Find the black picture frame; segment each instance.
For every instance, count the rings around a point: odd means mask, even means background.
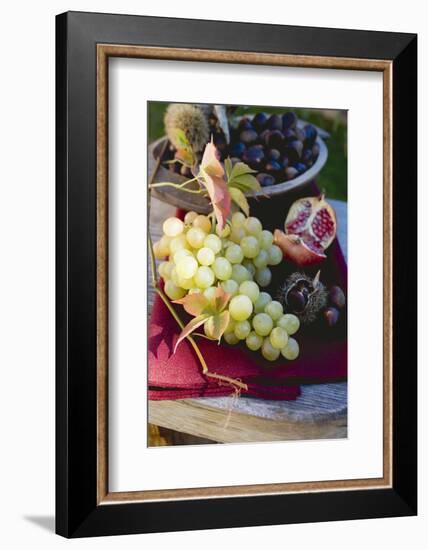
[[[281,524],[415,515],[417,511],[417,324],[416,297],[417,203],[416,192],[417,168],[417,35],[410,34],[148,17],[72,12],[56,16],[56,357],[56,533],[66,537],[75,537]],[[391,488],[296,493],[238,497],[99,504],[97,498],[97,394],[96,237],[97,110],[96,99],[97,65],[96,48],[99,43],[195,49],[270,53],[369,60],[389,60],[392,64],[393,107],[392,112],[392,256],[393,260],[392,325],[393,478]],[[410,301],[407,288],[413,288]]]

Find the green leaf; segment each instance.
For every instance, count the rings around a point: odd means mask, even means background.
[[[233,187],[230,190],[231,197],[233,201],[234,202],[241,208],[248,218],[249,214],[249,205],[245,196],[242,191],[237,188]]]
[[[212,316],[207,319],[204,325],[205,332],[209,337],[219,341],[224,333],[229,323],[230,318],[230,314],[228,310],[226,310],[221,313]]]
[[[256,171],[252,169],[246,164],[242,162],[237,162],[233,167],[231,174],[230,179],[235,179],[235,178],[245,174],[249,174],[256,173]]]
[[[230,157],[227,157],[224,162],[225,170],[227,179],[228,181],[232,172],[233,166]]]
[[[193,318],[183,329],[178,338],[174,348],[174,354],[180,342],[186,338],[193,331],[200,326],[206,322],[206,320],[210,318],[210,314],[202,314]]]
[[[236,187],[244,191],[260,191],[261,187],[257,179],[251,174],[244,174],[234,179],[230,185],[233,187]]]

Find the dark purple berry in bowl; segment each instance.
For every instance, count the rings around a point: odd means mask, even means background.
[[[239,130],[254,129],[250,119],[246,117],[243,117],[239,122],[238,126]]]
[[[276,114],[272,114],[269,118],[267,122],[267,127],[271,130],[282,130],[283,125],[282,124],[281,116]]]
[[[286,168],[284,172],[286,180],[288,181],[295,178],[298,174],[298,171],[292,166],[290,166]]]
[[[266,154],[267,158],[271,160],[274,160],[279,161],[281,155],[279,150],[277,149],[269,149]]]
[[[315,143],[312,148],[312,150],[313,160],[315,161],[318,157],[320,150],[319,144]]]
[[[263,166],[264,160],[264,154],[263,150],[256,145],[251,147],[245,151],[242,158],[244,162],[248,164],[252,169],[259,170]]]
[[[257,113],[253,118],[252,123],[253,127],[259,132],[261,132],[265,127],[268,119],[265,113]]]
[[[301,159],[307,166],[311,166],[312,164],[312,160],[313,156],[312,151],[311,149],[304,149],[302,153]]]
[[[294,113],[290,112],[287,112],[282,115],[282,126],[284,130],[288,128],[295,128],[297,124],[297,117]]]
[[[293,165],[293,166],[298,172],[300,174],[304,173],[306,171],[307,167],[304,163],[300,162],[298,162]]]
[[[230,154],[235,157],[241,157],[245,151],[247,149],[246,148],[245,144],[241,142],[237,142],[230,147]]]
[[[283,148],[284,144],[284,138],[282,132],[279,130],[272,130],[267,137],[267,146],[270,148],[277,149],[281,150]]]
[[[305,140],[305,146],[308,147],[312,146],[315,142],[318,133],[316,129],[313,125],[309,124],[308,124],[304,126]]]
[[[258,136],[256,131],[252,129],[244,129],[240,134],[240,141],[247,145],[254,144],[257,139]]]
[[[267,187],[273,185],[275,182],[275,178],[271,175],[264,173],[259,173],[256,177],[262,187]]]
[[[278,176],[281,171],[281,167],[280,163],[274,160],[271,160],[267,162],[265,166],[265,170],[269,173],[276,176],[277,174]]]

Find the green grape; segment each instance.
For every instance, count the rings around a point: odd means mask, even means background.
[[[184,225],[183,221],[175,217],[170,217],[164,221],[163,226],[163,233],[169,237],[175,237],[181,234],[184,229]]]
[[[176,265],[176,269],[178,276],[184,279],[188,279],[192,278],[195,274],[198,268],[198,263],[196,259],[192,256],[186,256],[179,261]]]
[[[256,237],[249,235],[251,236],[246,236],[241,240],[240,244],[245,257],[248,258],[255,258],[258,254],[260,250],[259,243]]]
[[[245,215],[241,212],[235,212],[232,216],[231,222],[232,224],[232,228],[235,227],[243,227],[245,223],[246,219]]]
[[[253,327],[256,333],[261,336],[267,336],[271,331],[273,327],[273,322],[271,317],[265,313],[259,313],[254,316],[252,321]]]
[[[204,241],[206,237],[206,234],[201,228],[197,227],[193,227],[188,230],[188,231],[186,235],[187,241],[191,247],[197,249],[201,248],[204,244]]]
[[[210,248],[204,246],[204,247],[200,248],[197,253],[197,259],[200,264],[204,266],[209,266],[213,263],[215,259],[215,255],[214,251]]]
[[[280,327],[276,327],[272,329],[272,330],[269,337],[270,337],[270,341],[273,347],[280,350],[284,348],[287,344],[288,340],[288,335],[286,331],[282,328]]]
[[[263,342],[262,347],[262,354],[265,359],[269,361],[274,361],[278,358],[280,354],[280,350],[273,347],[268,337],[266,337]]]
[[[264,310],[266,314],[267,314],[271,317],[273,321],[277,321],[283,314],[283,308],[280,302],[276,301],[272,301],[266,305]]]
[[[225,341],[230,345],[236,345],[239,341],[234,332],[226,332],[228,333],[224,333],[223,338],[224,336]]]
[[[286,346],[281,350],[281,355],[282,353],[283,357],[289,360],[293,360],[297,358],[299,355],[299,346],[296,340],[295,339],[290,337]]]
[[[239,287],[239,292],[240,294],[248,296],[254,304],[258,298],[260,293],[259,287],[258,286],[255,282],[251,281],[243,281]]]
[[[236,322],[234,331],[235,335],[239,340],[243,340],[246,339],[249,334],[251,330],[251,326],[247,319],[243,321],[237,322]]]
[[[160,241],[158,241],[153,244],[153,252],[156,259],[161,260],[159,259],[163,259],[168,255],[164,253],[163,252],[162,247]]]
[[[187,291],[183,289],[176,285],[170,280],[169,280],[165,282],[164,290],[168,297],[172,300],[176,300],[180,299],[184,297]]]
[[[164,261],[159,265],[158,270],[160,276],[165,280],[169,279],[171,276],[171,272],[173,268],[174,270],[174,265],[172,262],[168,261]]]
[[[184,223],[187,225],[192,225],[194,221],[198,215],[195,211],[190,211],[188,212],[187,212],[184,218]]]
[[[159,243],[159,252],[160,252],[162,256],[169,256],[170,254],[170,249],[171,237],[169,237],[165,235],[163,235],[160,240]]]
[[[223,238],[227,238],[230,235],[231,231],[230,225],[226,224],[220,232],[219,225],[216,226],[216,233],[219,237]]]
[[[234,264],[232,267],[232,273],[231,278],[237,282],[239,284],[240,284],[245,281],[250,280],[252,278],[250,273],[243,265],[239,264]]]
[[[176,286],[180,286],[180,278],[177,272],[175,266],[171,271],[171,280]]]
[[[239,287],[238,283],[234,280],[232,279],[228,279],[230,280],[222,281],[221,286],[226,293],[231,295],[231,297],[235,296],[238,293]]]
[[[284,329],[290,336],[296,333],[300,326],[300,322],[298,317],[292,314],[284,314],[277,320],[276,325]]]
[[[204,296],[209,300],[213,299],[214,298],[216,293],[217,287],[213,286],[206,288],[203,292]]]
[[[230,314],[234,320],[239,321],[243,321],[249,318],[253,310],[253,304],[248,296],[238,294],[231,299],[229,306],[229,310]]]
[[[215,274],[218,279],[224,281],[230,279],[232,274],[232,266],[230,262],[226,258],[222,257],[217,257],[213,263],[212,268]]]
[[[262,346],[263,342],[263,338],[254,331],[253,331],[248,334],[248,335],[246,339],[246,344],[248,348],[252,351],[257,351]]]
[[[230,316],[228,325],[225,331],[225,333],[233,333],[235,328],[236,322]]]
[[[242,264],[249,272],[252,278],[254,277],[256,273],[256,269],[254,265],[252,260],[248,259],[245,259],[242,263]]]
[[[227,248],[225,253],[225,257],[229,260],[230,263],[235,264],[240,264],[244,258],[244,255],[240,246],[237,244],[231,243]]]
[[[197,215],[195,219],[193,221],[193,227],[202,229],[205,233],[209,233],[211,230],[211,223],[208,217],[204,215]]]
[[[264,267],[264,268],[259,269],[256,271],[255,278],[258,284],[262,287],[267,287],[270,283],[272,278],[272,274],[270,269],[268,267]]]
[[[179,277],[178,280],[178,286],[179,286],[184,289],[189,290],[194,287],[195,287],[195,283],[194,278],[190,278],[186,279]]]
[[[196,286],[202,289],[208,288],[208,287],[212,286],[215,280],[215,276],[213,271],[210,267],[202,266],[197,269],[195,276],[194,274],[194,279]]]
[[[213,234],[208,234],[210,235],[207,235],[204,241],[204,246],[210,248],[216,255],[220,252],[222,248],[222,244],[221,240],[218,236]]]
[[[232,226],[232,229],[229,237],[231,241],[237,244],[239,244],[241,241],[246,235],[245,228],[241,227]]]
[[[272,233],[271,232],[267,230],[263,230],[259,238],[260,242],[261,248],[267,251],[269,251],[269,250],[273,243],[274,238]]]
[[[281,263],[283,259],[283,254],[280,248],[276,245],[272,245],[269,249],[268,251],[269,259],[269,265],[275,266]]]
[[[248,217],[245,222],[244,225],[245,231],[246,229],[247,234],[255,236],[259,236],[260,233],[261,235],[262,229],[262,225],[258,218],[254,217]]]
[[[201,293],[201,289],[197,288],[198,287],[194,287],[190,289],[189,289],[188,293],[189,295],[193,294],[197,294]]]
[[[189,256],[193,257],[193,255],[191,251],[183,248],[174,253],[173,258],[173,262],[177,265],[184,257]]]
[[[172,238],[169,244],[170,255],[172,256],[177,252],[182,249],[190,249],[189,243],[187,242],[186,235],[182,234],[178,236],[173,238]]]
[[[272,300],[271,296],[268,293],[261,291],[254,305],[254,310],[256,314],[259,313],[263,313],[264,311],[265,306]]]
[[[263,249],[261,249],[258,255],[255,257],[253,261],[254,265],[257,269],[261,269],[266,267],[268,263],[269,259],[269,256],[267,251]]]

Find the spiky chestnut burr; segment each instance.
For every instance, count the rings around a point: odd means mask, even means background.
[[[181,145],[177,140],[176,133],[177,128],[183,131],[192,147],[195,153],[201,152],[209,140],[209,131],[208,122],[206,116],[198,106],[190,104],[177,104],[171,103],[167,109],[164,118],[165,129],[168,138],[173,145],[177,148]]]
[[[296,272],[290,275],[278,292],[278,299],[282,304],[286,312],[294,313],[304,325],[314,322],[323,309],[326,307],[328,299],[328,293],[325,287],[319,279],[320,271],[313,279],[305,274],[300,272]]]

